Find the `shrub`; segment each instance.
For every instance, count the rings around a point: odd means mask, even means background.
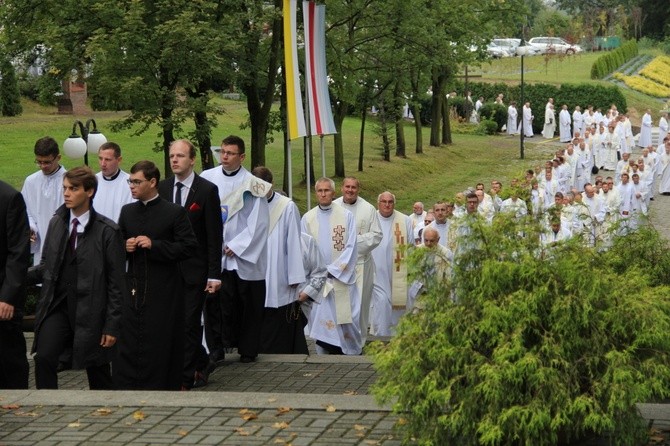
[[[498,123],[492,120],[488,119],[482,119],[477,127],[476,133],[482,135],[491,135],[495,134],[498,130]]]
[[[616,240],[614,249],[602,253],[583,246],[577,240],[549,248],[538,246],[538,226],[529,219],[518,222],[501,214],[491,226],[474,219],[456,242],[456,257],[451,281],[444,281],[420,297],[421,310],[403,317],[390,344],[374,346],[374,358],[379,378],[372,391],[381,402],[393,401],[393,409],[407,421],[402,429],[407,440],[414,438],[417,444],[500,445],[550,445],[596,436],[608,436],[611,444],[627,445],[640,444],[646,433],[635,404],[669,396],[670,381],[670,301],[668,244],[653,230],[640,231],[632,241]],[[647,261],[645,247],[653,247],[653,258]],[[616,248],[639,245],[629,253]]]
[[[15,70],[10,60],[4,57],[0,65],[0,73],[1,77],[0,82],[0,109],[2,116],[18,116],[23,112],[20,100],[20,92]]]
[[[595,60],[591,69],[591,79],[601,79],[613,72],[622,65],[637,56],[638,52],[638,47],[637,42],[633,40],[625,43],[620,47],[614,50],[604,54]]]
[[[507,109],[505,106],[499,104],[493,103],[485,103],[479,110],[479,114],[482,120],[490,120],[496,123],[496,131],[502,131],[502,127],[506,125],[508,116]]]

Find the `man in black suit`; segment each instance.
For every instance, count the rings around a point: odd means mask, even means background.
[[[28,389],[28,372],[29,368],[26,353],[26,343],[21,326],[26,295],[25,289],[27,269],[30,263],[30,231],[25,203],[22,195],[10,185],[0,181],[0,367],[0,389]]]
[[[196,150],[192,143],[187,140],[176,140],[171,144],[169,153],[171,169],[175,177],[164,180],[159,184],[159,194],[163,199],[183,206],[186,210],[194,232],[198,241],[198,250],[195,256],[180,263],[185,285],[185,356],[182,386],[183,390],[207,385],[208,373],[214,367],[208,367],[209,359],[202,345],[201,315],[205,306],[205,323],[208,324],[208,313],[221,311],[204,303],[216,302],[206,297],[217,293],[221,285],[222,231],[222,220],[217,186],[197,175],[193,170],[195,164]]]

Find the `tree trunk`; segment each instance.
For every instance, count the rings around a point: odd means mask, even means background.
[[[444,99],[443,98],[442,121],[442,135],[441,144],[451,144],[452,142],[451,138],[450,125],[450,115],[449,111],[450,105],[448,100]]]
[[[361,111],[361,124],[359,142],[359,150],[358,167],[358,171],[363,172],[364,149],[365,137],[365,130],[367,114],[367,104],[363,104]]]
[[[202,171],[211,168],[215,165],[210,147],[212,146],[211,137],[211,123],[208,118],[207,107],[209,99],[208,90],[208,85],[202,81],[193,89],[186,89],[188,96],[192,99],[191,106],[194,112],[195,136],[195,146],[199,148]]]
[[[342,125],[345,117],[348,106],[344,101],[340,100],[336,104],[334,108],[334,120],[337,133],[334,136],[334,162],[335,172],[334,176],[342,178],[345,177],[345,171],[343,153]]]
[[[164,167],[165,176],[171,176],[172,171],[171,170],[169,156],[169,148],[172,141],[174,141],[174,125],[171,119],[173,111],[171,107],[168,108],[164,106],[161,110],[161,117],[163,141]]]
[[[380,133],[382,140],[382,155],[384,161],[390,161],[390,142],[388,134],[388,126],[387,124],[388,120],[386,104],[382,96],[379,103],[379,111],[378,115],[380,128]]]
[[[421,111],[421,107],[418,103],[409,107],[414,117],[415,138],[415,142],[416,146],[415,153],[419,154],[423,154],[423,147],[422,126],[420,116]]]
[[[406,144],[404,130],[404,120],[403,115],[404,99],[402,96],[400,89],[400,83],[398,80],[395,85],[393,99],[393,110],[392,110],[395,123],[396,149],[395,156],[406,158]]]
[[[432,84],[432,96],[431,103],[432,107],[431,112],[431,123],[430,142],[430,146],[440,147],[440,131],[442,108],[442,96],[440,82],[436,75],[434,74]]]

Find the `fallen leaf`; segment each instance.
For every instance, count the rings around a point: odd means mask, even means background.
[[[354,390],[345,390],[347,391],[343,392],[343,395],[351,396],[356,395],[358,395],[358,392]]]
[[[281,415],[290,412],[292,409],[289,407],[282,406],[277,409],[277,415]]]
[[[278,439],[280,438],[274,440],[275,445],[276,444],[286,444],[286,441],[282,439]]]
[[[306,373],[301,376],[305,377],[311,377],[312,375],[312,373]]]
[[[82,425],[78,422],[80,421],[76,421],[68,424],[67,427],[72,428],[77,428],[81,426]]]
[[[244,420],[247,421],[253,420],[258,418],[256,413],[255,412],[245,408],[239,411],[239,412]]]
[[[33,417],[38,417],[39,415],[38,413],[32,412],[26,412],[16,411],[18,412],[14,412],[14,415],[18,416]]]
[[[133,418],[138,421],[141,421],[145,419],[145,414],[141,411],[138,410],[133,413]]]
[[[93,414],[93,416],[105,416],[109,415],[113,413],[113,410],[112,410],[108,408],[98,408]]]
[[[355,430],[359,431],[363,431],[367,429],[367,427],[359,424],[355,424],[354,427]]]
[[[6,405],[0,406],[3,408],[1,409],[10,410],[15,410],[20,408],[22,406],[15,404],[8,404],[10,405]]]
[[[325,410],[328,412],[335,412],[336,410],[335,406],[331,404],[327,404],[325,407]]]
[[[276,402],[277,400],[277,398],[269,398],[267,401],[271,403]]]
[[[249,436],[250,434],[243,428],[236,428],[235,431],[238,435],[243,436]]]
[[[407,424],[407,420],[401,417],[396,421],[396,425],[400,426],[405,425]]]
[[[178,434],[183,437],[187,435],[188,435],[188,431],[184,430],[180,430],[179,429]]]
[[[286,422],[276,422],[273,424],[273,428],[280,429],[285,429],[289,427],[289,424]]]

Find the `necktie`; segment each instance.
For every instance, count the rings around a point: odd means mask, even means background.
[[[72,252],[75,252],[76,248],[77,240],[77,227],[79,223],[78,219],[74,218],[72,222],[72,229],[69,240],[69,245]]]
[[[175,203],[181,206],[183,205],[182,202],[181,191],[184,186],[181,182],[177,182],[176,185],[177,191],[176,189],[175,199]]]

